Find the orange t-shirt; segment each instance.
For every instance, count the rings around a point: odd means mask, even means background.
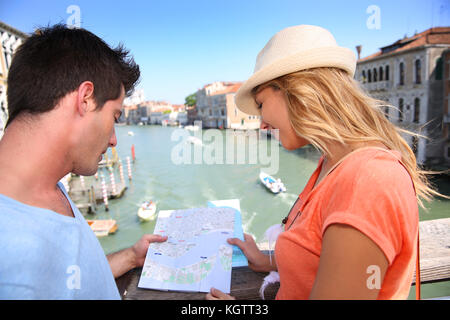
[[[352,152],[326,176],[317,186],[313,188],[320,173],[323,157],[320,160],[318,165],[298,199],[300,215],[296,217],[298,211],[292,211],[285,225],[285,231],[280,234],[276,243],[275,253],[280,280],[280,287],[275,299],[308,299],[314,283],[319,264],[323,234],[328,226],[336,223],[345,224],[357,229],[371,239],[384,252],[389,264],[377,299],[407,299],[415,269],[416,245],[418,230],[418,206],[411,177],[400,161],[401,157],[398,151],[386,151],[375,148],[365,148]]]

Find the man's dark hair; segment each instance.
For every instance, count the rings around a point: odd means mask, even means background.
[[[104,41],[92,33],[84,29],[71,29],[60,23],[37,31],[27,39],[17,50],[14,55],[8,75],[7,99],[8,103],[9,115],[6,127],[21,113],[38,114],[52,110],[65,95],[76,90],[83,81],[91,81],[94,85],[94,98],[98,109],[102,108],[106,101],[120,98],[122,84],[127,97],[131,94],[140,76],[139,67],[129,55],[129,51],[125,50],[121,45],[114,49],[110,48]]]

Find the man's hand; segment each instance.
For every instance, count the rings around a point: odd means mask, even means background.
[[[139,241],[134,244],[131,248],[133,250],[135,257],[135,267],[139,267],[143,266],[148,249],[150,243],[157,242],[163,242],[167,240],[167,236],[163,236],[151,234],[146,234],[141,237]]]
[[[213,288],[211,288],[209,293],[206,296],[206,300],[235,300],[235,297],[229,295],[217,289]]]
[[[136,244],[131,247],[109,255],[107,257],[109,263],[113,274],[115,278],[117,278],[134,268],[143,266],[148,248],[149,244],[155,242],[163,242],[167,240],[167,236],[163,236],[150,234],[144,234],[141,238]]]

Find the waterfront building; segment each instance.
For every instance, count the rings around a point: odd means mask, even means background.
[[[386,117],[398,126],[430,138],[426,139],[408,136],[405,137],[415,153],[418,163],[431,167],[445,165],[446,159],[445,155],[449,152],[444,136],[445,130],[443,123],[447,122],[448,129],[448,118],[443,115],[448,112],[448,102],[446,108],[444,101],[444,79],[443,75],[444,61],[444,53],[450,46],[450,27],[435,27],[399,40],[382,48],[378,52],[358,60],[355,76],[371,96],[384,101],[397,108],[385,108]]]
[[[186,105],[185,110],[186,108],[187,116],[187,123],[190,125],[194,125],[194,123],[195,121],[200,120],[198,116],[197,106],[196,105],[190,106]]]
[[[144,125],[149,124],[161,124],[165,121],[170,124],[179,124],[186,125],[188,120],[184,105],[173,105],[166,101],[144,101],[138,104],[125,105],[122,111],[122,115],[119,119],[119,122],[136,125],[136,124],[140,124]]]
[[[11,63],[12,57],[15,51],[23,42],[27,38],[26,34],[0,21],[0,140],[3,135],[3,130],[7,120],[8,114],[6,91],[7,91],[7,77],[9,68]]]
[[[142,89],[135,89],[132,94],[128,97],[125,98],[123,104],[126,106],[137,105],[142,103],[145,102],[145,97],[144,90]]]
[[[207,84],[201,89],[196,92],[196,120],[201,120],[203,128],[216,128],[255,129],[260,127],[260,117],[242,113],[235,105],[234,97],[237,91],[240,87],[242,83],[238,82],[222,82],[218,81],[211,84]]]

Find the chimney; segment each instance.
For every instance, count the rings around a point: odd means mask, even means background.
[[[362,48],[362,45],[358,45],[357,47],[356,45],[356,49],[358,54],[358,60],[360,60],[360,56]]]

